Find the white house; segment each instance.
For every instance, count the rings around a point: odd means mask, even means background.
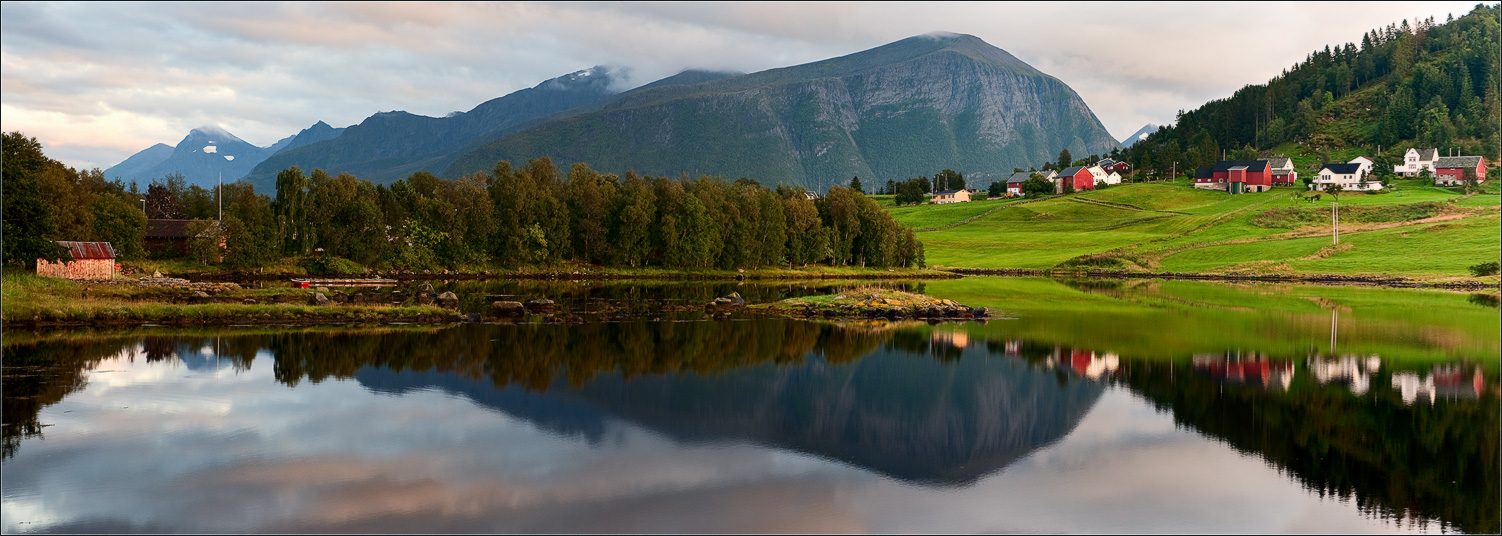
[[[1106,176],[1104,180],[1105,184],[1112,185],[1120,184],[1122,179],[1121,175],[1115,171],[1110,171]]]
[[[1363,175],[1369,175],[1373,172],[1375,162],[1372,160],[1364,156],[1359,156],[1347,162],[1361,165]]]
[[[1437,148],[1429,148],[1419,149],[1411,148],[1405,153],[1402,164],[1394,167],[1394,173],[1403,176],[1415,176],[1425,169],[1431,173],[1435,173],[1434,163],[1439,158]]]
[[[1113,184],[1106,182],[1108,174],[1101,166],[1097,165],[1087,166],[1087,171],[1091,174],[1093,183],[1098,184],[1102,183]]]
[[[1343,164],[1323,164],[1311,186],[1314,190],[1324,190],[1331,184],[1339,184],[1344,191],[1369,191],[1380,190],[1383,186],[1380,181],[1373,180],[1365,183],[1365,187],[1362,186],[1362,182],[1367,176],[1365,170],[1360,163],[1347,163]]]

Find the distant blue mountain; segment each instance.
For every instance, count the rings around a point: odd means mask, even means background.
[[[321,121],[266,148],[255,146],[216,126],[205,126],[194,129],[174,147],[163,144],[157,144],[130,157],[118,164],[105,170],[105,178],[132,181],[144,184],[174,173],[182,174],[188,184],[209,187],[221,179],[226,183],[238,180],[268,157],[278,152],[337,137],[344,129],[336,129]]]
[[[118,178],[124,178],[128,180],[134,180],[144,172],[166,161],[173,155],[174,147],[162,143],[158,143],[133,155],[120,163],[105,170],[106,177],[111,179]]]
[[[276,173],[297,165],[305,172],[322,169],[331,173],[349,172],[378,184],[386,184],[423,170],[438,173],[446,167],[455,152],[465,148],[476,139],[554,113],[592,103],[615,93],[621,81],[610,69],[598,66],[548,80],[535,86],[484,102],[467,112],[457,112],[441,118],[394,111],[374,114],[336,138],[304,146],[290,148],[261,162],[246,177],[260,192],[273,189]]]
[[[1121,144],[1125,147],[1129,147],[1135,143],[1145,138],[1152,133],[1157,131],[1160,127],[1150,123],[1138,130],[1121,141]]]

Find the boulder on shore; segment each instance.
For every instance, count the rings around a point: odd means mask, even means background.
[[[316,292],[309,298],[309,305],[322,306],[328,305],[330,302],[329,298],[321,292]]]
[[[440,307],[451,309],[456,309],[458,306],[459,299],[452,291],[447,291],[437,296],[437,302]]]

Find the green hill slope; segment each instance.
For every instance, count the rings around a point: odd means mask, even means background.
[[[920,233],[930,265],[954,268],[1005,269],[1087,268],[1216,273],[1387,275],[1426,278],[1469,277],[1468,267],[1502,257],[1502,236],[1499,232],[1499,196],[1495,192],[1467,195],[1406,180],[1394,194],[1342,194],[1340,246],[1332,246],[1329,198],[1316,205],[1289,195],[1291,188],[1265,194],[1230,196],[1220,192],[1196,190],[1182,184],[1131,184],[1003,208],[972,222],[950,228]],[[984,202],[953,205],[927,205],[886,209],[901,223],[922,229],[955,222],[985,211]]]

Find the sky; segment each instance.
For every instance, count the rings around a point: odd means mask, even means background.
[[[1169,124],[1177,113],[1229,95],[1244,85],[1263,83],[1326,46],[1359,41],[1366,31],[1404,20],[1469,13],[1476,2],[1265,3],[1182,2],[807,3],[102,3],[4,2],[0,4],[0,130],[38,138],[49,156],[75,168],[107,168],[154,144],[176,145],[193,127],[216,125],[259,147],[269,145],[319,121],[343,128],[383,110],[442,116],[577,70],[603,64],[629,74],[623,90],[689,69],[760,71],[842,56],[938,30],[974,35],[1072,86],[1116,139],[1124,138],[1146,124]]]

